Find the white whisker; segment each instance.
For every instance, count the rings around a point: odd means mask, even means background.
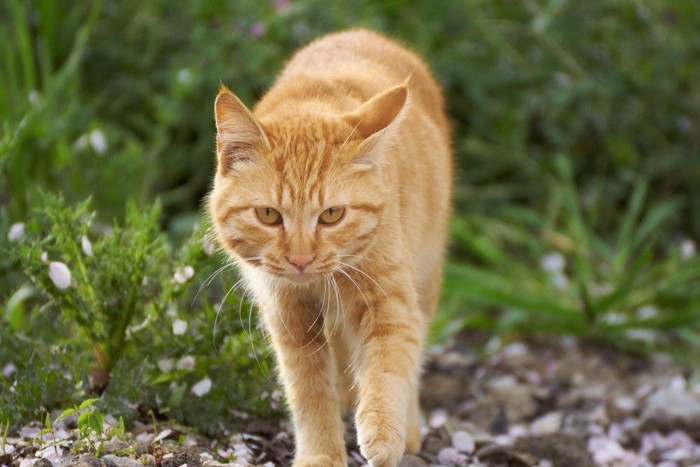
[[[339,272],[344,275],[347,279],[351,281],[360,293],[366,305],[368,310],[371,308],[365,295],[362,289],[359,285],[350,275],[350,274],[341,268],[336,266],[335,271]]]
[[[191,310],[199,294],[204,287],[208,287],[218,274],[219,274],[225,270],[234,266],[234,263],[228,263],[223,266],[219,268],[211,274],[209,276],[200,286],[197,291],[189,307]]]
[[[387,300],[389,300],[388,296],[384,290],[376,280],[360,269],[352,265],[339,261],[338,260],[338,264],[352,269],[358,272],[363,275],[372,282],[373,282],[376,287],[380,290]]]
[[[231,292],[235,291],[243,281],[243,279],[238,280],[227,292],[224,296],[218,307],[216,312],[212,338],[213,340],[215,352],[218,353],[218,349],[216,345],[216,330],[218,323],[218,318],[223,306],[226,301],[227,297],[231,294]],[[245,297],[245,292],[244,295]]]
[[[322,324],[312,339],[308,341],[305,345],[300,348],[300,350],[305,348],[312,344],[324,331],[324,324]],[[324,304],[322,300],[321,306],[315,320],[314,321],[307,331],[307,333],[310,331],[318,320],[323,314],[323,308]],[[325,297],[325,291],[327,287],[327,278],[328,277],[324,276],[324,299]],[[312,354],[306,356],[314,355]]]

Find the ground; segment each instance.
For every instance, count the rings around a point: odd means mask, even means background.
[[[692,369],[661,355],[636,356],[620,352],[608,346],[578,343],[575,339],[539,340],[511,343],[483,358],[472,351],[480,337],[474,334],[460,334],[450,344],[429,350],[423,382],[422,401],[426,416],[424,441],[420,454],[405,456],[401,465],[407,467],[480,465],[489,466],[663,466],[661,467],[700,465],[700,385]],[[4,456],[0,450],[0,464],[25,467],[35,462],[36,467],[79,465],[87,467],[132,467],[142,463],[166,467],[217,467],[220,461],[232,465],[289,465],[293,452],[293,440],[288,424],[251,419],[245,431],[220,442],[192,435],[184,436],[175,428],[136,425],[131,441],[113,440],[106,442],[100,453],[70,453],[75,432],[70,425],[54,427],[54,444],[63,438],[62,447],[51,449],[51,439],[43,441],[46,448],[40,450],[36,443],[38,428],[26,427],[18,438],[7,438]],[[350,467],[364,466],[348,422],[348,452]]]

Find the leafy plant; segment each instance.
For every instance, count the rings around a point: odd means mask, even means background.
[[[642,179],[637,182],[612,238],[600,235],[596,228],[596,203],[605,203],[605,199],[595,199],[586,203],[576,188],[568,158],[559,156],[550,185],[549,209],[543,215],[530,210],[508,207],[491,216],[474,215],[456,219],[453,229],[458,240],[456,247],[472,258],[470,263],[454,261],[448,265],[445,292],[447,313],[454,318],[458,309],[469,308],[468,316],[462,320],[472,326],[493,328],[505,333],[540,333],[571,334],[608,340],[618,345],[672,349],[670,344],[680,340],[696,346],[699,333],[700,303],[700,257],[681,254],[680,245],[665,244],[667,223],[679,213],[679,203],[673,199],[655,202],[649,200],[647,183]]]
[[[82,203],[74,208],[66,206],[60,197],[45,195],[43,199],[42,208],[27,226],[27,238],[20,243],[19,253],[23,269],[62,311],[68,319],[76,323],[89,342],[98,364],[92,375],[94,386],[100,393],[109,381],[109,373],[124,352],[128,328],[133,319],[142,312],[144,303],[155,299],[161,291],[147,285],[148,278],[160,274],[159,267],[168,256],[168,248],[159,234],[158,223],[159,211],[157,205],[147,214],[141,214],[133,204],[128,207],[124,226],[116,225],[107,233],[99,233],[94,222],[94,214],[89,211],[89,202]]]

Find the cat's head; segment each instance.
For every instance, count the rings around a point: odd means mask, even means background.
[[[295,283],[309,283],[341,268],[348,268],[359,260],[372,243],[383,220],[388,193],[382,179],[382,159],[393,143],[407,106],[408,92],[406,86],[397,86],[377,95],[351,112],[341,114],[298,111],[293,101],[286,108],[257,119],[233,93],[222,87],[215,104],[218,167],[209,203],[210,215],[219,243],[233,258]]]

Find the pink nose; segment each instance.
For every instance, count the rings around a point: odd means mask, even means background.
[[[299,272],[303,272],[307,267],[315,258],[315,256],[303,255],[292,255],[287,257],[287,260],[293,265],[294,265]]]

